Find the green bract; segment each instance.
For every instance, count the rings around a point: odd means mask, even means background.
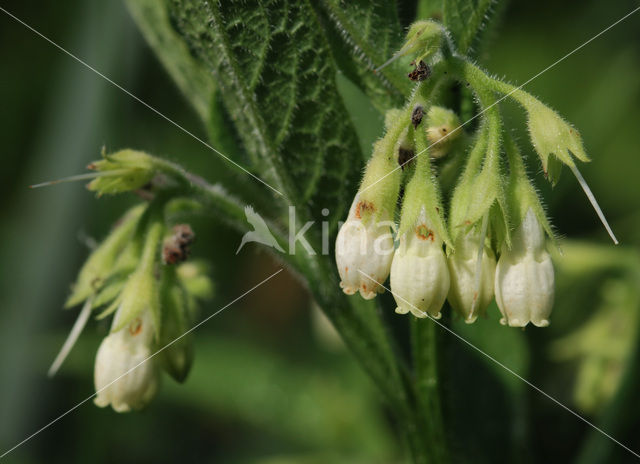
[[[527,95],[520,99],[527,112],[528,118],[528,127],[532,144],[540,158],[545,174],[553,185],[557,183],[560,171],[560,166],[558,161],[569,166],[574,164],[572,156],[584,162],[590,161],[584,150],[581,138],[577,130],[564,121],[557,113],[539,101]]]
[[[69,307],[77,305],[93,294],[99,291],[105,283],[106,279],[112,274],[114,266],[120,255],[132,238],[139,219],[145,209],[145,205],[138,205],[125,214],[120,223],[103,242],[91,254],[81,269],[79,273],[71,294],[64,306]]]
[[[103,159],[90,164],[87,168],[97,171],[98,176],[89,183],[87,188],[92,191],[96,191],[98,195],[119,193],[138,189],[150,182],[155,173],[153,158],[145,153],[138,151],[129,149],[125,149],[112,154],[107,154],[103,153]]]

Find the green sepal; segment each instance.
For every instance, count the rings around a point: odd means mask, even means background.
[[[147,218],[148,222],[146,229],[145,241],[140,262],[137,268],[128,278],[119,297],[114,304],[119,301],[118,311],[111,332],[117,332],[126,326],[142,312],[150,309],[153,319],[156,336],[158,340],[161,328],[161,312],[159,292],[159,285],[156,275],[156,269],[160,261],[160,244],[164,231],[164,224],[155,215],[151,215]]]
[[[526,109],[528,120],[528,128],[532,144],[540,159],[545,176],[554,186],[558,181],[562,165],[572,166],[574,162],[573,156],[581,161],[586,162],[590,161],[585,151],[579,131],[565,121],[559,114],[526,92],[518,89],[510,95]]]
[[[123,277],[120,277],[116,279],[110,279],[102,288],[97,294],[92,303],[92,308],[95,309],[103,306],[108,304],[116,299],[121,292],[127,279]],[[98,316],[99,320],[102,317]]]
[[[415,55],[415,59],[416,63],[421,60],[425,61],[439,51],[442,45],[444,32],[442,27],[439,23],[429,20],[420,20],[411,24],[406,34],[405,42],[401,48],[395,55],[400,56]]]
[[[203,261],[189,261],[179,265],[176,270],[176,274],[179,281],[187,293],[195,298],[202,300],[208,300],[212,298],[215,292],[214,285],[208,274],[209,270],[208,264]]]
[[[365,223],[371,220],[378,221],[383,213],[388,217],[393,217],[399,192],[402,176],[402,171],[398,165],[398,156],[399,140],[404,128],[397,121],[395,127],[374,144],[373,154],[366,166],[359,192],[360,201],[373,205],[373,209],[363,209],[362,219]]]
[[[90,182],[87,186],[89,190],[97,192],[99,196],[105,194],[112,194],[135,190],[141,188],[151,180],[155,174],[155,168],[153,158],[149,155],[143,152],[129,149],[125,149],[111,154],[102,153],[103,159],[92,163],[88,167],[93,170],[97,171],[97,177]]]
[[[184,382],[192,366],[194,354],[192,334],[186,334],[190,327],[190,311],[188,307],[186,292],[180,284],[176,268],[171,266],[165,266],[163,270],[161,298],[161,305],[163,309],[163,321],[159,342],[161,346],[166,346],[162,353],[162,364],[165,371],[178,382]]]
[[[406,187],[402,208],[400,225],[398,235],[401,236],[415,226],[424,207],[426,218],[428,222],[434,229],[437,235],[449,248],[453,248],[443,215],[444,209],[441,202],[438,182],[431,169],[430,158],[428,151],[428,143],[425,131],[419,129],[414,131],[411,127],[410,132],[414,137],[416,151],[421,154],[417,157],[415,172]]]
[[[467,210],[467,206],[471,200],[473,193],[473,182],[479,171],[484,154],[486,150],[487,142],[487,128],[485,123],[478,129],[477,134],[467,158],[464,170],[460,177],[459,181],[455,188],[452,196],[449,217],[449,224],[451,236],[455,242],[460,231],[465,229],[465,217]]]
[[[509,181],[507,191],[508,208],[511,221],[516,228],[522,223],[529,209],[531,209],[545,232],[557,248],[558,245],[557,240],[543,207],[540,199],[534,187],[528,177],[526,171],[522,156],[515,142],[509,136],[505,136],[505,150],[509,158],[510,170]]]
[[[499,125],[492,127],[484,122],[478,131],[478,135],[468,157],[465,169],[455,190],[451,202],[449,227],[455,243],[460,233],[466,233],[487,215],[495,203],[503,196],[502,191],[503,180],[500,171],[500,132]]]
[[[65,308],[70,308],[82,302],[101,288],[108,277],[112,272],[115,264],[120,254],[126,247],[134,233],[139,220],[147,205],[140,204],[134,207],[127,212],[105,240],[92,252],[79,272],[76,282],[73,287],[72,292],[65,303]]]

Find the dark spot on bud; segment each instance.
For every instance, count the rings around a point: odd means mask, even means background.
[[[416,82],[417,81],[424,81],[429,77],[431,73],[431,69],[424,63],[425,62],[421,60],[416,66],[415,62],[411,62],[416,68],[408,74],[408,78],[412,81]]]
[[[404,170],[405,166],[412,162],[415,157],[414,154],[414,150],[401,147],[400,147],[398,151],[398,163],[403,170]]]
[[[361,219],[362,217],[362,212],[374,212],[375,210],[375,206],[370,202],[365,201],[361,201],[357,204],[356,208],[355,215],[357,219]]]
[[[434,235],[432,230],[428,229],[426,225],[422,224],[417,227],[416,228],[416,236],[421,240],[429,240],[434,241]]]
[[[417,129],[417,127],[421,122],[423,118],[424,114],[424,111],[422,106],[418,105],[416,105],[412,112],[411,119],[411,121],[414,127],[414,129]]]
[[[143,326],[141,319],[138,317],[132,321],[129,327],[129,333],[133,336],[135,336],[139,334],[142,330],[142,324]]]

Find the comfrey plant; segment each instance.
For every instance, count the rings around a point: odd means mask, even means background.
[[[460,441],[486,438],[482,425],[470,425],[472,407],[482,423],[517,390],[493,372],[490,355],[486,365],[442,340],[440,329],[498,343],[503,352],[528,346],[522,332],[483,321],[494,313],[509,327],[561,326],[560,312],[553,313],[554,300],[563,297],[551,258],[557,241],[539,196],[526,172],[526,163],[502,113],[502,105],[512,101],[524,109],[531,142],[547,180],[556,185],[564,165],[575,175],[611,236],[617,242],[577,166],[588,159],[578,131],[529,93],[487,73],[468,57],[495,2],[445,0],[440,22],[420,19],[403,32],[394,1],[346,2],[335,0],[312,2],[199,2],[192,0],[157,2],[125,0],[148,41],[202,120],[209,142],[196,138],[237,171],[213,185],[176,164],[136,150],[121,150],[91,164],[89,189],[100,195],[134,193],[140,199],[90,255],[77,277],[66,306],[81,306],[80,316],[51,371],[56,371],[91,315],[111,321],[95,362],[96,404],[123,412],[144,407],[158,391],[162,369],[181,382],[192,363],[191,334],[199,302],[212,294],[205,264],[188,257],[194,234],[184,218],[204,212],[239,233],[237,255],[259,246],[296,273],[378,389],[414,462],[472,462],[476,456],[453,457],[453,452],[464,454]],[[339,82],[346,77],[384,117],[385,129],[367,157],[371,143],[356,130],[357,114]],[[500,445],[512,431],[523,428],[501,415]],[[469,365],[493,378],[456,378]],[[598,358],[603,350],[580,350]],[[505,455],[485,462],[511,462]],[[475,402],[480,391],[493,397]]]
[[[551,109],[526,92],[490,76],[457,52],[446,30],[437,22],[420,20],[409,29],[404,45],[389,62],[408,56],[416,68],[408,77],[418,82],[403,109],[388,111],[386,134],[376,144],[346,223],[341,227],[336,244],[336,260],[345,293],[352,294],[359,290],[363,297],[372,298],[383,288],[390,273],[390,290],[398,304],[397,313],[411,313],[415,316],[440,318],[445,298],[466,323],[472,323],[483,314],[494,297],[503,316],[501,324],[524,328],[528,323],[541,327],[548,326],[554,299],[554,270],[544,237],[555,239],[540,199],[527,176],[523,159],[514,141],[505,131],[499,105],[503,99],[510,98],[521,104],[527,113],[529,133],[546,177],[553,184],[557,183],[562,165],[568,166],[577,178],[613,240],[617,242],[594,197],[576,166],[576,161],[588,161],[578,132]],[[439,164],[463,127],[450,122],[459,120],[451,111],[433,105],[439,88],[451,78],[470,87],[476,96],[480,120],[469,150],[469,154],[448,202],[448,223],[444,220],[447,212],[441,201],[439,172],[447,167]],[[396,238],[397,248],[391,246],[396,204],[402,203]],[[384,251],[375,244],[384,237]],[[398,194],[404,184],[402,199]]]

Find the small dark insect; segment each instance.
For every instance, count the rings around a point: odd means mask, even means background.
[[[417,127],[421,122],[424,115],[424,111],[422,106],[418,105],[413,109],[413,111],[411,116],[411,120],[415,130]]]
[[[173,227],[173,234],[165,239],[163,245],[163,263],[170,265],[187,260],[190,253],[190,246],[193,242],[195,238],[195,234],[188,224],[180,224]]]
[[[414,156],[414,151],[410,149],[400,147],[398,153],[398,163],[403,170],[404,170],[405,166],[407,165],[413,160]]]
[[[423,81],[429,77],[431,73],[430,68],[424,63],[421,59],[417,65],[413,61],[412,63],[416,68],[408,74],[408,78],[412,81]]]

